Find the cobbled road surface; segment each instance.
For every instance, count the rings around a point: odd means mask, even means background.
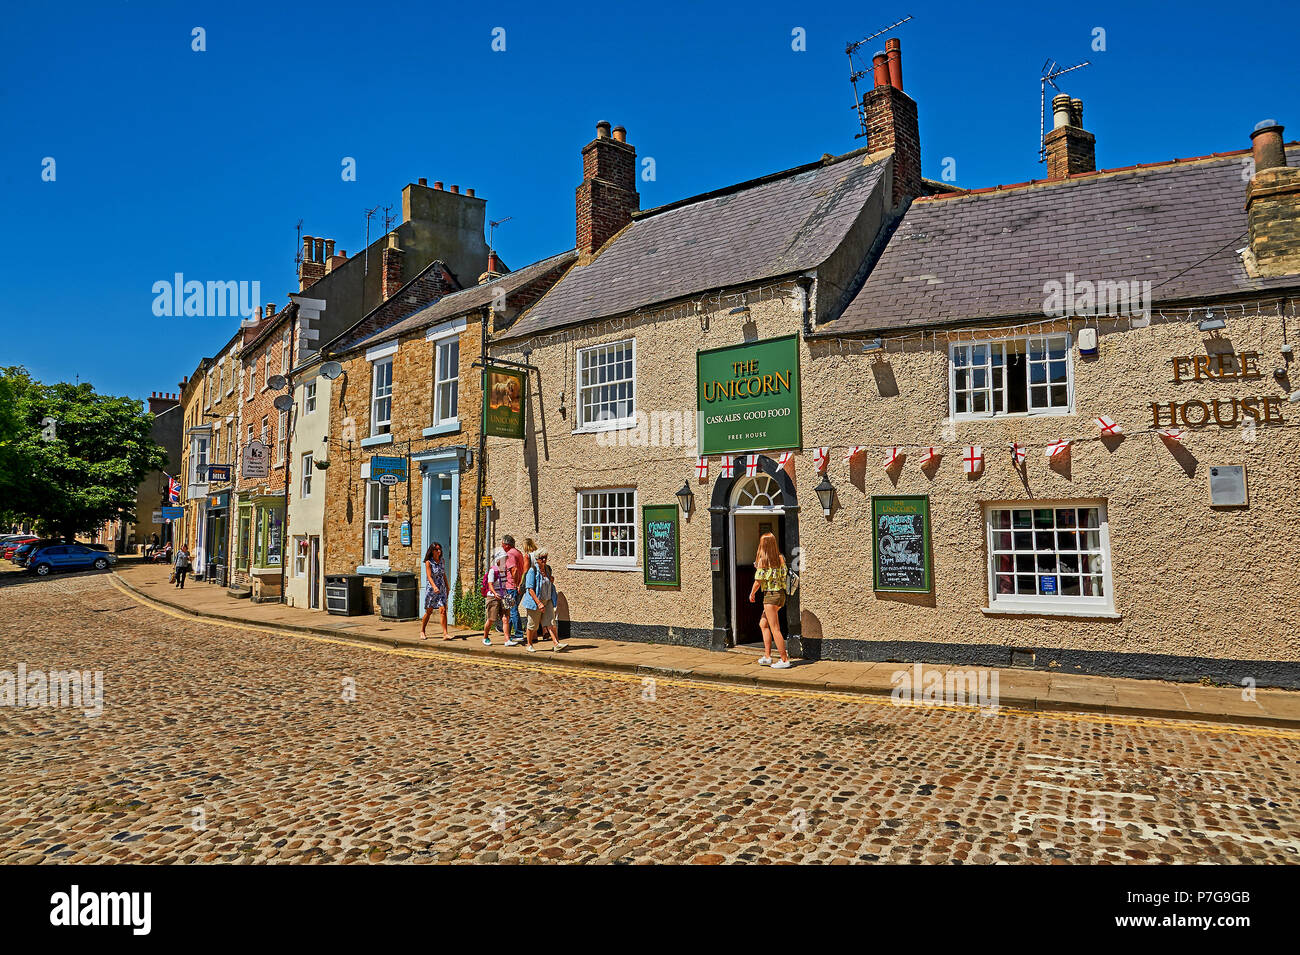
[[[201,622],[139,603],[102,574],[4,582],[0,670],[102,670],[105,701],[100,717],[60,708],[0,708],[0,862],[680,862],[1169,863],[1300,862],[1296,733],[1262,727],[1216,727],[1075,714],[1039,716],[894,706],[888,700],[746,688],[553,669],[529,661],[480,662],[418,651],[396,652]]]

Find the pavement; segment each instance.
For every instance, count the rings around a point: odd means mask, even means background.
[[[847,695],[890,696],[897,685],[893,675],[911,664],[802,661],[784,672],[756,664],[760,651],[746,646],[720,652],[685,647],[606,640],[568,640],[566,652],[553,653],[543,641],[536,653],[502,646],[500,634],[491,648],[481,645],[481,632],[451,627],[452,640],[443,642],[436,618],[430,620],[428,641],[419,640],[419,622],[390,622],[376,616],[345,617],[274,603],[257,604],[228,596],[224,588],[191,579],[183,590],[168,584],[168,568],[123,559],[112,576],[131,593],[198,618],[376,644],[391,648],[423,648],[481,657],[502,658],[545,665],[622,672],[649,678],[672,678],[752,686],[813,690]],[[1088,712],[1127,716],[1300,728],[1300,691],[1224,687],[1010,668],[996,671],[999,707],[1031,712]],[[949,672],[968,669],[925,664],[924,674]]]

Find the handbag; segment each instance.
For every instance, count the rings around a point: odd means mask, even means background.
[[[791,570],[787,569],[787,576],[786,591],[790,596],[797,592],[800,583],[800,579],[798,574]]]

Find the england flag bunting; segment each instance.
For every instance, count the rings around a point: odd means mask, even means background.
[[[1182,443],[1185,433],[1182,429],[1174,428],[1167,428],[1157,431],[1157,434],[1163,439],[1170,441]]]
[[[1014,464],[1017,466],[1023,465],[1026,457],[1026,450],[1017,442],[1010,442],[1010,451]]]
[[[852,446],[849,450],[845,457],[845,463],[851,464],[856,457],[865,450],[862,446]]]
[[[974,474],[983,468],[984,460],[984,455],[983,448],[979,446],[968,446],[965,451],[963,458],[963,462],[965,473],[969,475]]]
[[[1094,419],[1101,431],[1102,436],[1122,436],[1123,432],[1122,427],[1110,417],[1103,415]]]
[[[179,503],[180,497],[180,485],[177,479],[168,475],[168,484],[167,495],[168,503],[174,505]]]
[[[723,455],[721,459],[721,477],[726,478],[730,478],[734,476],[734,460],[733,456],[727,455]]]
[[[785,451],[780,456],[778,464],[780,468],[785,469],[793,459],[794,451]]]
[[[827,469],[829,458],[829,447],[818,447],[814,449],[814,458],[817,473],[824,473]]]
[[[921,463],[923,467],[928,466],[937,461],[941,456],[941,452],[938,448],[932,447],[927,447],[923,453]]]
[[[1067,453],[1072,443],[1071,439],[1060,439],[1049,444],[1045,450],[1045,456],[1048,458],[1055,458],[1063,454]]]
[[[746,457],[746,462],[745,467],[747,476],[752,477],[758,475],[759,465],[759,456],[756,454],[751,454]]]
[[[900,453],[900,449],[896,447],[890,447],[883,462],[884,469],[888,470],[896,466],[904,456]]]
[[[704,483],[708,478],[708,472],[709,466],[707,457],[701,455],[697,461],[696,467],[698,480]]]

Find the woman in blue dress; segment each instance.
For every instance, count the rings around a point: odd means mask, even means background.
[[[425,611],[421,623],[421,639],[427,639],[425,629],[428,620],[436,608],[440,611],[443,640],[450,640],[447,624],[447,607],[449,595],[441,545],[436,542],[430,545],[424,556],[423,562],[424,574],[426,582],[424,596]]]

